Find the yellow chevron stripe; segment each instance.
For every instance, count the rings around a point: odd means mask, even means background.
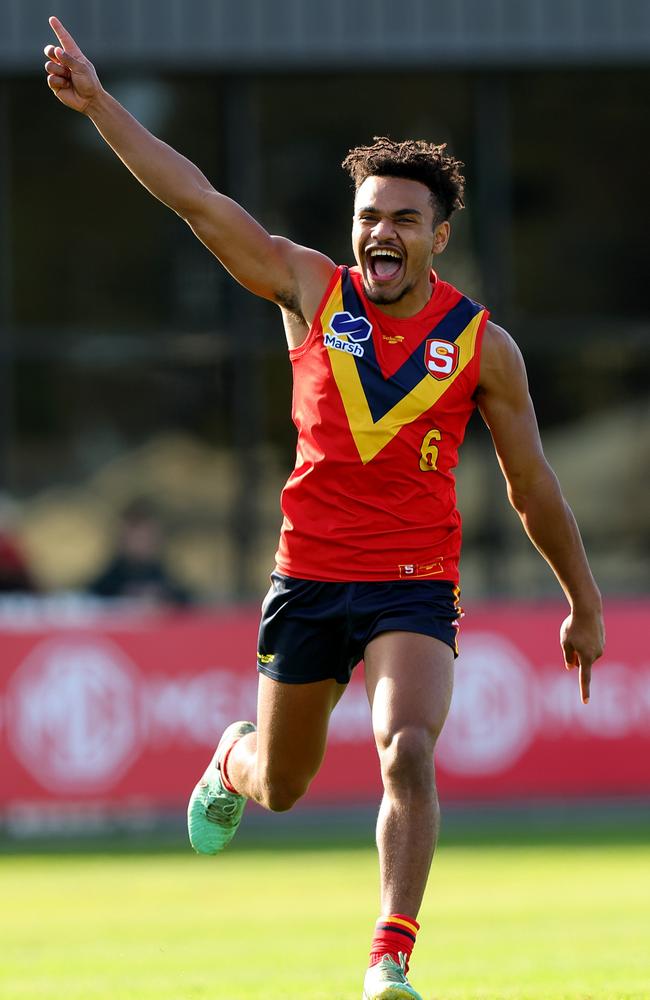
[[[335,350],[329,351],[331,365],[344,405],[353,437],[362,462],[366,464],[373,459],[405,425],[415,420],[437,403],[461,373],[474,355],[477,334],[484,314],[482,309],[471,321],[455,341],[459,349],[459,364],[448,380],[437,380],[425,374],[419,383],[375,423],[372,417],[357,369],[354,356]],[[334,290],[322,314],[322,325],[324,331],[329,329],[329,322],[334,313],[342,310],[342,297],[340,283]]]
[[[331,332],[330,323],[333,316],[338,312],[343,312],[342,281],[339,279],[335,285],[329,298],[321,314],[321,326],[324,334]],[[347,340],[347,335],[343,334],[340,339]],[[334,351],[329,351],[330,355],[341,353]]]

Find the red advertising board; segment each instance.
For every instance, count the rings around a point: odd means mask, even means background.
[[[256,610],[232,610],[224,612],[81,618],[45,627],[32,622],[4,621],[0,629],[0,808],[6,823],[22,812],[52,806],[131,813],[182,809],[224,726],[235,719],[255,717],[256,689],[255,648],[258,618]],[[647,646],[650,603],[613,604],[607,609],[608,647],[595,669],[590,705],[580,703],[576,673],[564,671],[557,633],[566,609],[560,605],[482,605],[469,609],[463,624],[452,709],[436,754],[440,793],[445,801],[510,800],[517,798],[650,795],[650,657]],[[361,667],[357,668],[348,690],[333,714],[326,760],[307,797],[307,802],[370,803],[378,800],[380,785]]]

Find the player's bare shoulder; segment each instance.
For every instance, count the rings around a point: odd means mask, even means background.
[[[318,251],[296,244],[285,238],[274,236],[273,241],[288,263],[292,278],[291,287],[286,290],[279,290],[275,298],[277,305],[281,308],[288,345],[291,349],[298,347],[304,342],[332,276],[336,270],[336,266],[332,260]]]
[[[481,352],[480,373],[477,395],[502,391],[513,388],[513,383],[527,383],[524,362],[521,352],[512,336],[502,327],[488,320],[484,333]]]

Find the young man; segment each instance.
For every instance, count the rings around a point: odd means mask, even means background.
[[[590,572],[574,518],[543,455],[521,355],[506,331],[489,322],[487,311],[435,276],[431,259],[444,251],[450,235],[449,216],[464,203],[461,165],[437,145],[382,139],[352,151],[344,162],[356,185],[352,240],[357,268],[338,267],[324,255],[269,234],[238,205],[215,190],[195,166],[149,133],[103,90],[93,67],[58,20],[50,22],[61,44],[46,47],[48,83],[62,104],[86,114],[128,168],[149,191],[175,211],[243,286],[281,307],[294,375],[294,414],[299,433],[297,463],[282,496],[284,519],[273,584],[264,604],[258,650],[259,694],[257,723],[235,723],[225,731],[211,763],[192,794],[188,811],[191,843],[201,853],[217,853],[232,839],[249,797],[271,810],[288,810],[304,794],[322,762],[330,714],[344,690],[353,667],[362,657],[384,789],[377,827],[382,911],[375,930],[363,994],[366,1000],[419,999],[406,976],[418,926],[417,919],[439,830],[433,754],[450,705],[458,616],[458,566],[460,531],[452,472],[468,418],[476,405],[489,426],[511,500],[531,539],[555,572],[571,607],[560,633],[567,668],[578,667],[582,701],[588,700],[592,664],[603,650],[601,599]]]

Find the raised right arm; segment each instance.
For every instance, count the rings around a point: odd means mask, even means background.
[[[187,222],[197,236],[239,282],[252,292],[304,317],[309,322],[334,268],[332,261],[318,252],[299,246],[284,238],[271,235],[236,202],[215,190],[204,175],[193,163],[153,135],[103,89],[93,66],[58,19],[53,17],[50,24],[61,45],[46,47],[48,84],[61,103],[89,117],[107,143],[143,186]]]

